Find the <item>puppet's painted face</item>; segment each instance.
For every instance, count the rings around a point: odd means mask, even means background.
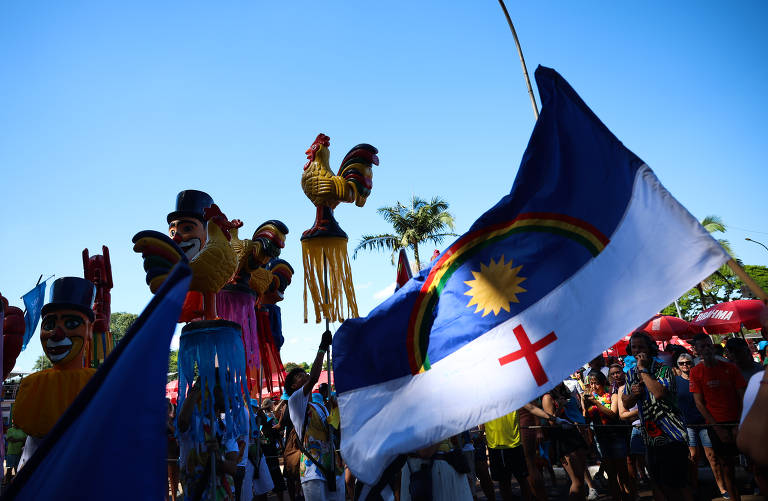
[[[184,252],[189,260],[193,258],[200,252],[206,242],[207,232],[202,222],[193,218],[186,218],[172,221],[169,226],[169,235],[179,246]]]
[[[44,352],[53,365],[62,368],[77,368],[82,366],[82,353],[86,340],[90,338],[92,325],[88,318],[83,314],[75,310],[62,309],[46,314],[42,320],[40,337]]]

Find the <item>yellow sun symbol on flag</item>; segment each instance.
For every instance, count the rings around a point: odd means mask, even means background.
[[[527,290],[518,285],[527,278],[518,275],[523,265],[512,268],[512,258],[505,264],[503,254],[497,262],[492,259],[488,265],[481,263],[479,272],[471,271],[475,279],[463,282],[471,288],[463,294],[472,297],[466,307],[476,305],[475,314],[484,309],[482,317],[492,312],[496,315],[503,309],[510,313],[510,302],[518,303],[517,294]]]

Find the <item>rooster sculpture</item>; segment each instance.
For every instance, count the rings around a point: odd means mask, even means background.
[[[352,148],[343,159],[337,175],[334,175],[329,166],[329,155],[330,137],[320,133],[306,152],[308,160],[304,167],[301,183],[304,193],[317,208],[316,219],[314,226],[303,233],[303,239],[318,235],[333,234],[346,237],[333,216],[333,211],[341,202],[354,203],[360,207],[364,206],[372,188],[372,166],[379,164],[376,147],[363,143]]]
[[[364,143],[353,147],[342,160],[338,173],[334,175],[329,166],[329,155],[330,137],[320,133],[306,152],[308,160],[304,167],[300,183],[305,194],[316,207],[316,217],[313,226],[302,234],[302,244],[305,290],[305,322],[307,322],[307,290],[311,294],[316,316],[316,322],[320,322],[321,314],[330,322],[358,316],[350,265],[347,254],[347,236],[334,217],[333,210],[341,203],[353,203],[360,207],[364,206],[372,188],[372,166],[379,164],[376,147]]]
[[[233,278],[238,266],[238,257],[230,242],[231,238],[231,230],[241,227],[243,223],[238,220],[229,221],[216,204],[204,210],[204,218],[207,222],[207,239],[204,247],[190,262],[179,246],[165,234],[151,230],[139,232],[133,237],[134,251],[143,255],[147,283],[154,294],[178,261],[188,262],[193,272],[189,290],[203,293],[203,320],[216,320],[216,293]]]

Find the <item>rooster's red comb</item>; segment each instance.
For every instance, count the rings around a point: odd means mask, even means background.
[[[321,145],[327,147],[329,147],[330,143],[330,138],[326,135],[322,133],[319,133],[312,145],[312,146],[317,145]]]
[[[219,208],[217,204],[213,204],[209,207],[204,209],[203,214],[205,221],[209,221],[211,218],[219,216],[226,218]]]

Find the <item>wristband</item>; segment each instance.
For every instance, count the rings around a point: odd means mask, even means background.
[[[318,349],[318,353],[325,354],[326,352],[326,350],[321,347],[319,348]]]

